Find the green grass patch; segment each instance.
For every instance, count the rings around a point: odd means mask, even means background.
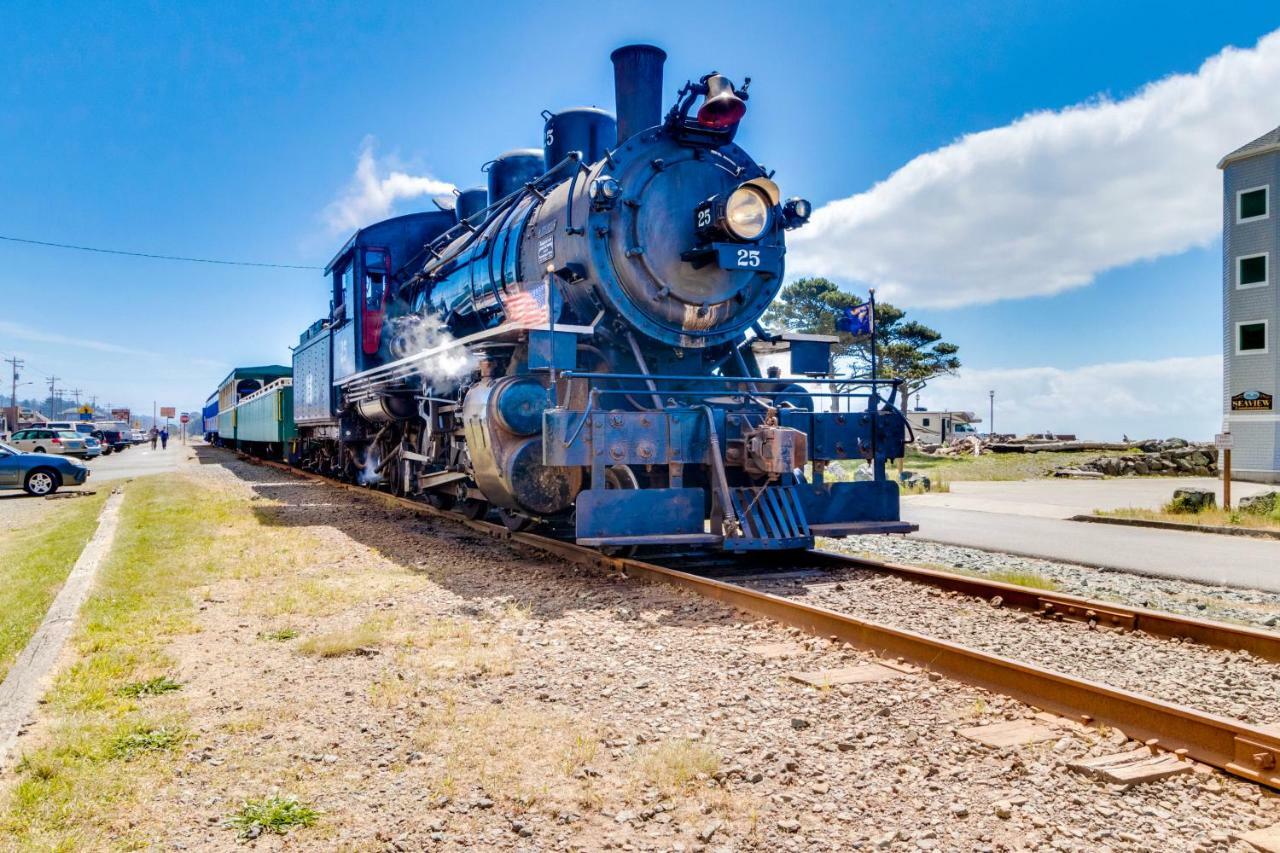
[[[166,676],[158,676],[148,679],[134,682],[123,686],[116,692],[122,696],[136,698],[140,697],[161,695],[165,693],[173,692],[181,689],[182,685]]]
[[[175,747],[185,739],[180,729],[162,726],[154,728],[147,728],[122,734],[113,741],[110,751],[112,758],[128,760],[142,753],[163,751]]]
[[[296,638],[300,635],[297,629],[289,627],[279,629],[259,634],[260,639],[279,642],[288,641]]]
[[[1028,571],[1001,570],[988,573],[986,577],[993,581],[1032,588],[1052,591],[1060,589],[1060,584],[1050,578],[1036,572]]]
[[[252,839],[264,834],[285,834],[294,827],[310,827],[318,820],[319,812],[291,797],[272,796],[267,798],[245,801],[239,810],[224,822],[225,827],[237,829],[238,838]]]
[[[127,488],[114,547],[101,568],[95,588],[84,605],[71,644],[75,662],[60,673],[46,697],[45,714],[50,718],[48,732],[22,759],[15,782],[0,803],[0,837],[17,849],[61,850],[145,847],[151,841],[122,816],[172,773],[184,723],[181,694],[170,694],[176,683],[163,674],[175,664],[164,652],[172,637],[195,629],[196,587],[212,578],[226,546],[244,541],[245,530],[235,524],[246,512],[232,494],[198,487],[185,476],[135,479]],[[129,773],[106,768],[105,763],[128,757]]]
[[[91,496],[66,500],[49,512],[35,524],[8,534],[0,542],[0,681],[4,678],[16,658],[37,628],[84,547],[96,529],[98,515],[108,496],[105,491]]]

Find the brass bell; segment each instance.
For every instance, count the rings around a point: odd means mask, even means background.
[[[722,75],[712,74],[705,81],[707,92],[697,114],[697,122],[705,127],[721,130],[732,127],[740,121],[746,110],[746,103],[737,95],[732,81]]]

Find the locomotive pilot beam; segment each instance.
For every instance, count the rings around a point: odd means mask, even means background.
[[[618,119],[595,107],[543,113],[542,149],[513,148],[485,163],[486,185],[459,193],[451,206],[377,222],[355,232],[326,269],[331,311],[303,333],[293,356],[292,407],[297,432],[287,455],[309,469],[479,515],[495,512],[512,530],[532,527],[594,547],[753,550],[810,548],[816,537],[908,532],[915,527],[900,521],[897,485],[886,476],[886,462],[903,455],[905,425],[897,381],[832,377],[830,337],[765,332],[758,322],[783,283],[787,231],[805,225],[812,206],[800,197],[785,198],[774,177],[733,141],[748,111],[749,87],[715,71],[684,85],[663,115],[662,68],[666,54],[655,46],[631,45],[613,52]],[[873,476],[864,482],[831,482],[826,476],[830,462],[868,463]],[[791,377],[760,362],[790,355]]]

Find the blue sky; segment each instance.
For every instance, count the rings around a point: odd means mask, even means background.
[[[360,195],[352,180],[362,149],[376,175],[426,176],[464,186],[480,182],[479,165],[501,151],[538,143],[541,110],[590,103],[612,108],[610,49],[632,40],[652,41],[668,51],[667,98],[684,79],[712,70],[753,78],[751,106],[738,141],[776,172],[784,190],[823,203],[864,196],[888,229],[913,209],[869,190],[921,156],[1036,111],[1059,111],[1103,96],[1119,102],[1168,75],[1191,74],[1229,45],[1250,49],[1278,24],[1274,3],[1235,2],[1228,16],[1188,3],[739,3],[703,14],[686,3],[504,4],[141,4],[1,3],[0,16],[8,40],[0,99],[0,235],[169,254],[322,266],[347,236],[333,226],[336,201]],[[149,410],[152,400],[194,409],[232,365],[288,360],[288,344],[326,309],[327,297],[319,272],[210,266],[87,254],[0,242],[0,354],[28,359],[27,380],[53,373],[107,401]],[[873,281],[961,346],[967,378],[926,392],[925,402],[985,409],[985,383],[1005,382],[997,417],[1009,428],[1083,428],[1078,403],[1027,411],[1018,398],[1035,395],[1046,374],[1120,363],[1196,358],[1198,402],[1163,419],[1157,405],[1135,423],[1108,419],[1100,431],[1210,432],[1220,416],[1210,361],[1220,353],[1220,245],[1201,228],[1193,234],[1154,235],[1129,255],[1121,249],[1091,263],[1084,283],[1039,296],[1013,289],[944,306],[925,273],[899,285]],[[1280,124],[1280,89],[1271,88],[1238,133]],[[859,257],[836,256],[849,287],[866,287]],[[928,258],[945,272],[965,246]],[[400,213],[429,203],[421,197],[399,199],[390,209]]]

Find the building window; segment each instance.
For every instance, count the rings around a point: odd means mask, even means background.
[[[931,424],[931,419],[929,418],[923,418],[922,423],[923,427],[929,427]]]
[[[1268,354],[1268,321],[1262,320],[1237,323],[1237,354]]]
[[[1269,252],[1251,255],[1241,256],[1236,259],[1237,289],[1242,289],[1265,286],[1268,282]]]
[[[1260,186],[1237,191],[1237,223],[1265,219],[1269,216],[1269,186]]]

